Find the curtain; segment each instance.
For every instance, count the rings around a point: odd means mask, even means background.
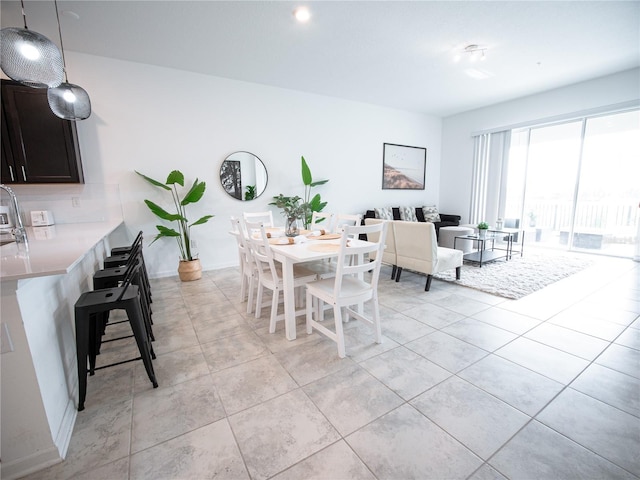
[[[474,149],[472,179],[471,200],[469,219],[470,224],[476,224],[484,220],[487,198],[487,187],[489,167],[490,143],[491,133],[474,136]]]
[[[493,226],[497,220],[504,212],[504,202],[506,194],[506,171],[508,164],[508,158],[510,142],[510,131],[493,132],[474,136],[474,150],[471,199],[470,206],[469,222],[474,225],[484,220]]]

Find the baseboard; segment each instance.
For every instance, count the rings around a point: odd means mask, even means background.
[[[75,424],[77,416],[77,409],[73,398],[69,398],[62,421],[54,442],[58,449],[60,457],[64,459],[68,449]],[[78,391],[77,388],[73,388],[74,392]],[[73,395],[76,396],[77,392]]]
[[[57,448],[53,446],[45,451],[37,452],[27,457],[18,459],[9,463],[0,462],[0,477],[4,480],[14,480],[49,467],[63,461]]]

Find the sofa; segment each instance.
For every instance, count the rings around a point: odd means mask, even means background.
[[[376,218],[386,220],[398,220],[424,222],[432,222],[435,228],[437,237],[441,227],[452,226],[460,226],[461,216],[457,215],[439,213],[436,206],[409,207],[407,206],[401,206],[399,207],[390,207],[376,208],[369,210],[364,214],[363,223],[364,225],[364,218]]]

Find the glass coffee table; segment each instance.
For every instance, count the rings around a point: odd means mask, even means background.
[[[464,260],[478,264],[480,268],[485,263],[502,258],[510,260],[514,252],[513,248],[514,244],[514,237],[519,231],[522,235],[522,244],[524,244],[524,236],[523,232],[517,229],[510,229],[506,228],[499,230],[488,230],[484,236],[474,235],[463,235],[454,237],[454,250],[456,246],[457,239],[466,240],[470,240],[474,242],[476,247],[475,251],[468,253],[463,256]],[[496,240],[504,239],[506,242],[506,247],[496,246]],[[522,254],[522,248],[516,253]]]

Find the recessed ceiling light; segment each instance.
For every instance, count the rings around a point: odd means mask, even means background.
[[[302,22],[300,23],[305,23],[309,20],[311,15],[309,9],[306,7],[299,7],[294,10],[293,14],[297,21]]]

